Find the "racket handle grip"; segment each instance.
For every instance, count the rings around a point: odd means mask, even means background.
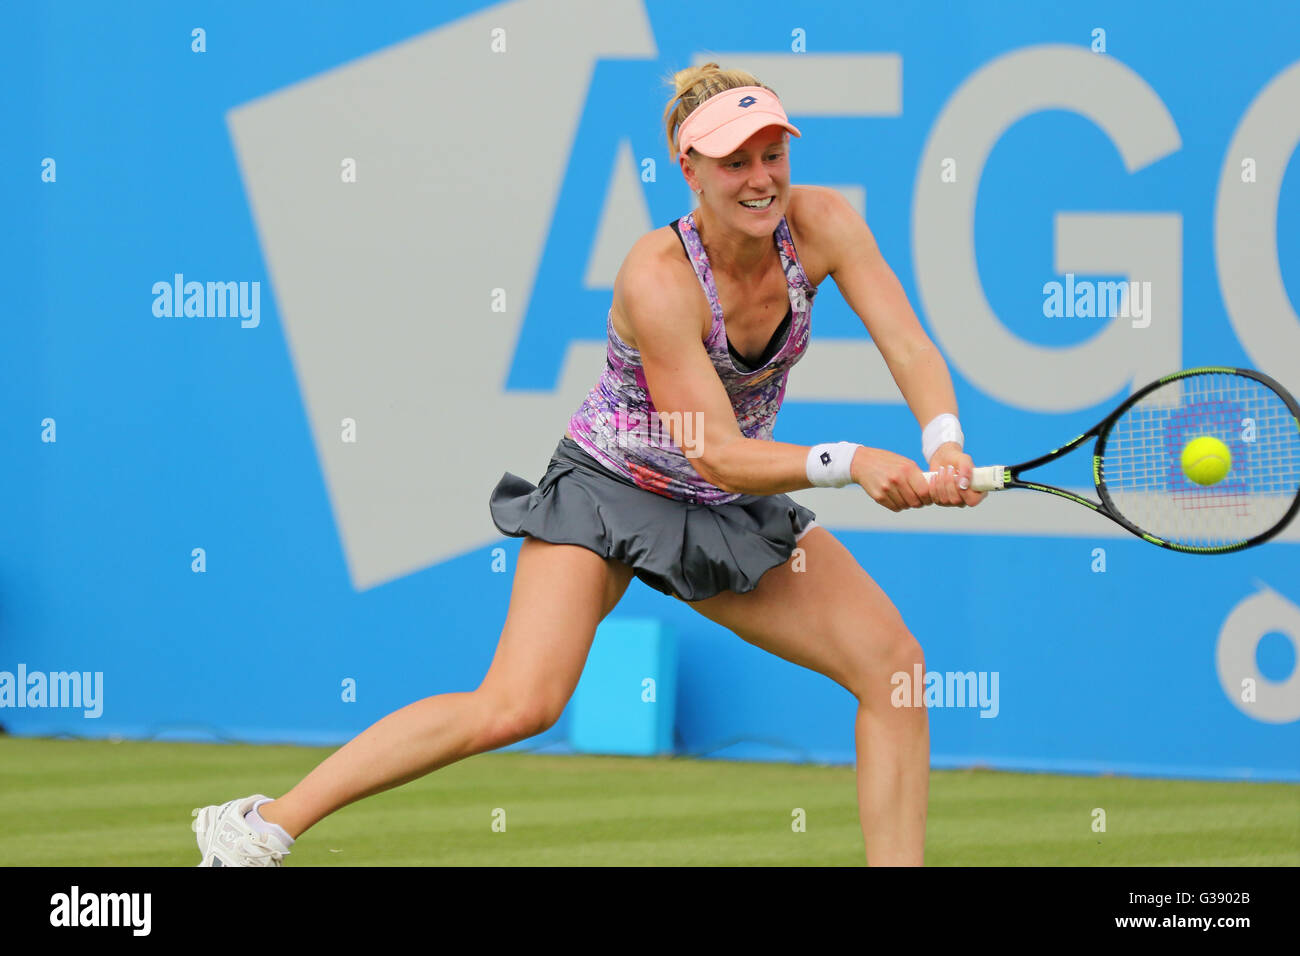
[[[997,465],[993,466],[981,466],[973,468],[971,490],[978,492],[983,492],[1004,489],[1004,482],[1005,466]],[[924,473],[927,480],[932,480],[938,472],[928,471]]]

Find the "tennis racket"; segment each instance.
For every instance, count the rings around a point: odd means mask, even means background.
[[[1138,390],[1090,430],[1047,454],[1020,464],[975,467],[970,488],[978,492],[1022,488],[1053,494],[1088,507],[1150,543],[1176,551],[1199,554],[1229,553],[1259,544],[1278,534],[1300,509],[1300,405],[1279,383],[1257,371],[1226,367],[1203,367],[1172,373]],[[1098,502],[1054,486],[1021,479],[1021,474],[1064,456],[1095,436],[1092,471]],[[1232,460],[1227,475],[1213,485],[1199,485],[1183,473],[1182,452],[1190,441],[1207,435],[1227,445]]]

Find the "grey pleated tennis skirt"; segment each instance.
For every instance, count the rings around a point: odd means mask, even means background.
[[[505,536],[530,536],[556,544],[575,544],[632,566],[635,575],[652,588],[687,601],[703,600],[726,590],[744,593],[754,589],[764,573],[789,559],[798,537],[814,525],[815,514],[785,495],[743,496],[729,503],[714,505],[688,503],[645,490],[599,463],[570,438],[564,436],[558,444],[545,473],[536,486],[507,471],[491,493],[490,508],[494,524]]]

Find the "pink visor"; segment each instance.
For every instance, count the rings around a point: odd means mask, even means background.
[[[763,87],[747,86],[716,93],[694,110],[681,124],[678,134],[679,157],[693,147],[704,156],[718,158],[731,154],[759,130],[771,125],[782,126],[798,138],[801,132],[791,124],[777,96]]]

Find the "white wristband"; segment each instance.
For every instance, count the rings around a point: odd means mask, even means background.
[[[922,439],[924,460],[928,463],[940,445],[950,442],[956,442],[959,446],[964,444],[964,437],[958,419],[952,413],[944,413],[935,417],[923,430]]]
[[[860,445],[848,442],[817,444],[810,449],[806,462],[806,475],[814,487],[842,487],[852,482],[851,466],[854,455]]]

